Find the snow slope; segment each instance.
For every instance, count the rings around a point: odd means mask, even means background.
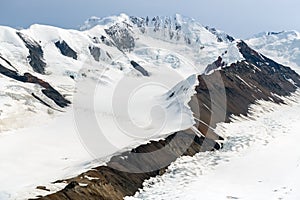
[[[299,118],[300,106],[300,91],[286,100],[287,105],[277,105],[273,103],[260,101],[258,104],[251,107],[251,114],[248,118],[244,117],[234,117],[234,122],[227,124],[219,124],[216,130],[219,134],[226,136],[226,141],[222,150],[214,152],[199,153],[194,157],[183,157],[174,162],[169,168],[165,175],[145,181],[144,186],[134,197],[126,197],[126,200],[149,199],[204,199],[208,200],[219,199],[255,199],[259,200],[268,199],[300,199],[300,194],[299,189],[300,185],[299,176],[300,154],[298,142],[300,138],[298,133],[300,117]]]
[[[46,193],[35,189],[36,187],[43,184],[50,188],[52,192],[63,188],[66,184],[56,184],[52,185],[49,183],[55,181],[63,177],[67,177],[75,175],[91,165],[87,166],[93,159],[83,147],[77,134],[72,113],[68,112],[69,113],[55,118],[38,126],[33,126],[11,131],[2,132],[0,136],[0,156],[1,160],[0,167],[0,200],[11,199],[22,199],[34,197],[36,193]]]
[[[133,60],[141,65],[150,75],[160,73],[159,69],[166,68],[173,73],[181,77],[173,86],[193,74],[204,72],[205,68],[220,56],[227,65],[243,59],[236,46],[236,41],[227,39],[227,35],[220,31],[204,27],[195,20],[177,15],[170,17],[155,17],[146,24],[146,19],[132,17],[122,14],[118,16],[114,16],[101,19],[94,17],[86,22],[81,31],[75,30],[67,30],[50,26],[36,24],[27,29],[17,30],[8,27],[0,26],[0,64],[21,74],[28,72],[41,79],[46,81],[71,101],[76,88],[77,82],[84,79],[92,79],[97,82],[98,75],[107,69],[115,70],[116,74],[120,73],[125,76],[132,76],[140,78],[141,74],[129,63]],[[31,93],[35,93],[43,100],[55,108],[58,108],[40,92],[40,88],[29,84],[24,84],[0,75],[2,92],[0,94],[1,119],[0,130],[6,130],[24,127],[27,123],[35,121],[29,117],[37,116],[41,113],[51,112],[36,99],[32,97]],[[29,50],[17,33],[20,33],[31,42],[40,45],[43,52],[42,59],[46,63],[45,74],[36,73],[29,64]],[[76,53],[76,59],[64,56],[54,44],[63,41]],[[23,117],[13,125],[9,123],[11,116],[21,115]],[[26,103],[20,106],[18,101],[22,101],[26,98]],[[10,61],[14,68],[8,65],[5,60]]]
[[[283,31],[281,32],[264,32],[256,35],[246,41],[251,47],[274,60],[287,66],[290,66],[299,73],[300,63],[300,36],[299,32],[295,31]]]
[[[38,118],[30,117],[36,121],[40,121],[40,125],[35,124],[28,127],[2,132],[0,136],[0,157],[3,162],[0,163],[0,171],[5,172],[0,174],[0,199],[23,199],[25,195],[29,198],[40,194],[45,195],[49,193],[34,189],[39,185],[47,186],[54,192],[66,185],[49,184],[51,182],[76,175],[96,165],[101,165],[115,153],[136,147],[144,143],[148,142],[149,138],[160,139],[175,131],[188,128],[194,123],[191,111],[187,106],[193,92],[193,86],[196,82],[195,76],[191,76],[186,80],[173,87],[172,77],[169,79],[170,83],[164,85],[154,84],[155,78],[159,80],[166,75],[173,75],[167,69],[152,78],[151,82],[130,77],[116,76],[117,72],[111,72],[115,75],[107,75],[114,78],[111,84],[98,85],[95,92],[91,90],[95,96],[95,105],[82,100],[82,94],[77,99],[72,107],[67,109],[65,114],[57,114],[51,121],[47,115],[40,114]],[[141,84],[126,102],[119,99],[128,96],[128,88]],[[90,81],[82,81],[79,88],[87,92],[89,87],[95,85]],[[86,120],[90,120],[89,116],[96,116],[97,124],[88,123],[88,128],[82,129]],[[92,128],[93,124],[100,128],[106,139],[100,143],[96,140],[99,133],[99,128]],[[115,102],[128,109],[129,113],[113,106],[110,102]],[[110,144],[115,148],[109,149],[102,148],[105,144]],[[91,142],[96,142],[98,149],[94,149]],[[117,78],[123,79],[118,86]],[[169,92],[175,92],[173,96],[169,97]],[[95,131],[96,136],[88,135]],[[17,117],[23,117],[18,112]],[[102,99],[104,93],[107,97]],[[93,159],[97,159],[94,164]],[[121,87],[116,89],[113,87]]]
[[[20,75],[30,73],[39,78],[46,81],[74,104],[69,108],[61,108],[56,105],[43,94],[40,86],[21,82],[0,74],[0,160],[0,199],[20,199],[49,194],[49,192],[35,189],[39,185],[45,186],[50,189],[50,193],[61,189],[64,185],[50,183],[79,173],[93,166],[95,157],[98,165],[104,163],[110,156],[118,152],[135,147],[151,139],[160,139],[173,132],[191,127],[194,123],[192,114],[187,105],[193,92],[194,85],[198,83],[195,74],[203,72],[207,65],[223,55],[225,60],[228,51],[228,63],[242,59],[239,54],[230,54],[231,51],[236,52],[236,41],[218,41],[217,35],[190,19],[182,18],[178,15],[172,26],[168,31],[176,31],[178,39],[172,39],[163,34],[164,30],[160,26],[157,34],[151,25],[147,33],[141,31],[137,24],[134,24],[131,18],[123,14],[105,19],[100,23],[85,30],[66,30],[50,26],[40,25],[32,25],[29,29],[17,30],[7,27],[0,27],[0,64],[10,70],[15,71]],[[40,45],[43,52],[42,59],[46,64],[45,73],[38,73],[30,65],[29,50],[17,33],[19,31],[30,43]],[[112,39],[106,30],[110,28],[118,34],[118,38],[127,37],[134,39],[134,49],[130,50],[122,48],[127,45]],[[93,133],[99,133],[99,127],[106,139],[102,144],[112,144],[113,148],[105,150],[93,149],[95,141],[99,149],[99,140],[95,140]],[[63,55],[54,43],[64,41],[76,54],[76,59]],[[31,95],[36,94],[44,101],[61,112],[52,109],[42,104]],[[133,66],[132,61],[141,66],[150,76],[145,76]],[[183,31],[177,31],[173,28],[174,23],[183,27]],[[99,55],[90,53],[90,48],[99,49]],[[91,127],[90,119],[95,120],[95,128]],[[191,43],[186,42],[188,35]]]
[[[226,124],[218,124],[216,132],[226,138],[223,149],[216,152],[210,152],[200,153],[193,157],[183,157],[174,162],[163,176],[152,178],[144,182],[144,187],[132,197],[126,197],[126,199],[212,199],[300,199],[300,193],[299,191],[300,183],[299,179],[300,175],[299,170],[300,160],[299,147],[298,142],[300,138],[298,133],[300,118],[298,114],[300,110],[300,94],[299,91],[291,97],[286,99],[287,105],[278,105],[268,102],[259,101],[257,104],[252,106],[250,116],[233,117],[233,122]],[[252,38],[246,41],[250,46],[270,58],[291,67],[299,73],[300,59],[299,49],[300,45],[299,40],[299,33],[295,31],[285,31],[278,33],[267,32],[259,34]]]
[[[150,139],[160,139],[173,132],[191,127],[194,123],[192,114],[187,105],[197,83],[196,74],[202,74],[206,67],[221,57],[226,66],[244,59],[237,48],[237,41],[220,31],[203,26],[194,20],[178,15],[169,17],[139,18],[122,15],[101,19],[94,17],[88,20],[81,30],[69,30],[43,25],[32,25],[30,28],[18,31],[8,27],[0,27],[0,64],[21,75],[28,72],[47,82],[74,104],[69,108],[61,108],[56,105],[43,94],[40,86],[22,82],[0,75],[0,159],[5,162],[0,162],[0,186],[0,199],[22,199],[51,193],[62,188],[64,184],[50,184],[50,182],[72,176],[92,167],[97,161],[97,165],[104,163],[111,155],[137,146],[146,142]],[[30,66],[29,49],[16,33],[19,32],[33,44],[39,44],[43,52],[42,59],[46,64],[45,73],[38,73]],[[67,44],[77,56],[66,56],[70,51],[63,55],[62,50],[57,47],[56,42]],[[42,104],[30,94],[37,94],[44,101],[59,111],[54,110]],[[105,137],[100,146],[111,145],[99,151],[99,130]],[[34,189],[39,185],[47,186],[50,192]],[[11,61],[11,67],[5,60]]]

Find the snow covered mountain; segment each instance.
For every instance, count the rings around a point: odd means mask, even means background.
[[[40,105],[40,101],[51,109],[60,110],[71,101],[75,88],[76,81],[88,78],[97,79],[105,68],[118,71],[118,73],[136,76],[145,75],[155,76],[160,68],[173,71],[184,78],[196,73],[202,73],[208,65],[215,61],[220,56],[225,64],[230,64],[243,59],[236,46],[237,42],[231,37],[217,30],[204,27],[193,20],[176,15],[172,17],[157,17],[150,19],[131,17],[121,13],[121,15],[100,19],[93,17],[86,22],[81,31],[60,29],[55,27],[40,25],[32,25],[29,29],[17,30],[7,27],[0,27],[0,49],[1,55],[0,60],[2,77],[1,86],[2,90],[1,111],[2,124],[0,129],[5,130],[10,128],[7,122],[15,113],[11,108],[18,107],[18,115],[29,116],[36,111],[49,109]],[[32,80],[24,80],[24,75],[37,77],[33,84],[24,84],[19,82],[32,82]],[[36,82],[49,82],[48,91],[50,87],[55,89],[47,92],[42,84]],[[26,100],[25,104],[13,103],[20,100]],[[22,127],[26,119],[16,123]],[[52,96],[55,92],[57,96]]]
[[[249,39],[245,41],[253,48],[267,56],[278,62],[291,67],[299,72],[300,64],[300,33],[296,31],[283,31],[281,32],[266,32],[260,33]]]
[[[143,181],[147,178],[162,174],[168,165],[182,155],[193,155],[199,152],[221,148],[223,138],[214,129],[219,122],[229,122],[233,115],[247,115],[249,106],[259,100],[266,100],[281,104],[285,100],[281,97],[291,95],[300,85],[300,77],[289,68],[277,63],[260,53],[252,49],[243,41],[237,40],[223,32],[212,28],[203,26],[194,20],[177,14],[171,17],[133,17],[122,15],[103,18],[93,17],[87,20],[80,30],[67,30],[55,27],[36,24],[27,29],[18,30],[7,27],[0,27],[0,142],[0,152],[11,152],[8,154],[0,153],[0,158],[5,161],[5,165],[0,165],[0,171],[8,172],[11,181],[5,181],[8,176],[0,174],[0,198],[21,199],[25,197],[43,196],[47,199],[59,199],[72,194],[74,199],[91,198],[108,198],[121,199],[125,196],[134,194],[142,185]],[[136,157],[134,153],[149,153],[167,145],[171,142],[171,148],[150,158]],[[80,141],[88,150],[91,157],[84,153]],[[43,189],[34,190],[38,184],[48,185]],[[11,168],[20,172],[19,176],[13,176]],[[20,147],[16,148],[10,144],[17,140]],[[100,165],[99,170],[87,170]],[[25,153],[21,160],[14,158]],[[136,174],[129,170],[134,166]],[[46,196],[59,190],[55,195]],[[21,186],[14,186],[17,181]],[[121,173],[115,169],[123,169]],[[65,145],[64,140],[70,142]],[[35,147],[28,150],[28,146]],[[48,159],[41,159],[46,155]],[[111,196],[107,196],[108,189]],[[49,167],[54,163],[55,167]]]

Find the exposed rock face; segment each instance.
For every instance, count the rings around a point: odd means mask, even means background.
[[[113,46],[112,42],[107,38],[106,37],[102,35],[100,38],[102,42],[108,46]]]
[[[288,96],[300,86],[300,77],[293,71],[289,68],[281,65],[263,56],[249,48],[243,41],[237,44],[246,60],[224,67],[220,70],[209,75],[198,75],[199,84],[195,88],[196,92],[189,104],[197,120],[195,126],[206,138],[196,135],[192,129],[178,132],[171,135],[164,140],[156,142],[153,141],[148,144],[140,146],[130,152],[126,152],[121,155],[113,157],[106,166],[101,166],[86,172],[72,179],[66,180],[69,184],[66,188],[54,194],[39,199],[47,200],[62,199],[70,200],[89,199],[123,199],[124,196],[132,195],[141,187],[144,180],[154,176],[163,174],[168,165],[177,158],[183,155],[193,155],[199,152],[205,151],[209,151],[221,148],[221,145],[214,141],[223,139],[214,132],[214,128],[218,122],[224,121],[229,122],[231,115],[246,115],[250,104],[255,103],[257,99],[270,100],[279,103],[283,103],[283,101],[278,95]],[[156,166],[165,166],[162,169],[150,172],[140,173],[127,173],[128,169],[143,169],[145,166],[151,169]],[[147,153],[155,151],[164,148],[163,153],[156,154],[152,157],[142,157],[136,156],[132,153]],[[220,96],[223,89],[225,89],[227,100],[224,107],[221,99],[212,99],[211,96]],[[216,113],[212,113],[212,105],[214,105]],[[88,184],[83,188],[79,183]]]
[[[121,200],[125,196],[134,194],[141,187],[144,180],[157,175],[161,175],[165,170],[165,168],[150,172],[142,173],[127,173],[133,168],[142,170],[146,165],[150,169],[156,166],[160,166],[162,163],[168,165],[177,158],[183,155],[188,155],[192,156],[198,152],[204,151],[208,151],[221,148],[217,145],[216,145],[214,141],[206,139],[197,136],[190,130],[186,130],[174,134],[163,140],[156,142],[153,141],[146,145],[143,145],[135,149],[130,152],[126,152],[119,156],[114,156],[107,165],[98,167],[80,175],[72,179],[67,180],[69,183],[67,187],[61,191],[51,195],[41,198],[46,200],[53,199],[66,199],[71,200],[92,199],[90,200],[108,199]],[[164,148],[164,150],[158,154],[153,154],[153,157],[144,156],[138,157],[132,153],[149,153]],[[88,185],[85,187],[80,187],[79,183]],[[190,144],[187,149],[184,148],[186,144]],[[117,169],[122,169],[122,171],[115,170]]]
[[[105,29],[106,33],[110,36],[114,43],[117,48],[122,51],[129,52],[133,51],[133,50],[135,46],[135,41],[129,30],[130,25],[124,24],[116,24],[107,29]]]
[[[91,54],[95,60],[96,61],[98,61],[99,63],[101,53],[101,49],[99,47],[91,46],[90,45],[89,50]]]
[[[30,60],[29,63],[35,72],[42,74],[46,73],[45,72],[46,63],[44,61],[43,55],[43,51],[41,47],[37,42],[23,34],[19,32],[17,32],[17,34],[23,41],[25,45],[28,49],[29,51],[29,55],[27,58]]]
[[[0,55],[0,59],[1,59],[7,64],[11,67],[15,69],[15,71],[19,71],[11,64],[11,62],[4,58]]]
[[[63,97],[63,96],[48,83],[36,77],[29,73],[24,73],[24,75],[20,75],[15,71],[8,69],[2,65],[0,63],[0,74],[21,82],[27,83],[31,83],[39,85],[44,89],[41,90],[43,94],[44,94],[49,98],[53,100],[57,105],[63,108],[64,107],[68,106],[71,102]],[[36,96],[37,95],[31,94],[40,101],[42,100]],[[42,103],[44,104],[50,107],[48,104],[45,104],[45,102]]]
[[[235,39],[231,36],[223,32],[219,31],[214,28],[213,28],[206,26],[205,28],[216,36],[218,40],[218,42],[229,41],[229,42],[233,42]]]
[[[62,54],[63,55],[74,59],[77,60],[77,53],[64,41],[57,41],[56,43],[55,41],[55,46],[59,49]]]
[[[196,88],[197,94],[193,97],[190,103],[192,110],[200,110],[200,114],[194,117],[201,120],[197,123],[198,129],[205,133],[216,125],[216,123],[224,121],[229,122],[231,115],[247,115],[249,106],[257,100],[270,100],[279,103],[283,103],[283,100],[278,96],[288,96],[300,86],[300,79],[299,75],[289,68],[275,62],[249,48],[247,44],[241,41],[238,46],[245,59],[246,60],[231,65],[221,69],[217,72],[210,75],[198,77],[199,84]],[[216,102],[211,102],[210,92],[213,91],[215,96],[220,96],[224,86],[226,94],[226,109],[218,106],[222,104],[216,99],[213,100]],[[212,104],[218,105],[214,107],[217,108],[215,112],[226,113],[226,116],[214,115],[213,119],[212,117],[211,108],[212,110]],[[209,124],[213,127],[208,127],[204,124]],[[223,85],[220,85],[220,77]],[[201,108],[194,108],[199,105]]]
[[[131,16],[130,19],[140,30],[143,33],[145,33],[147,29],[153,30],[155,32],[164,31],[168,34],[166,34],[170,40],[174,40],[179,41],[183,37],[187,44],[191,44],[191,42],[189,38],[183,34],[182,30],[182,26],[179,22],[179,18],[182,16],[166,17],[161,17],[157,16],[152,18],[153,19],[149,19],[149,17],[145,18]]]
[[[132,61],[130,62],[132,66],[144,76],[149,76],[148,70],[147,72],[144,68],[134,61]]]
[[[217,60],[213,63],[207,66],[207,68],[206,68],[204,73],[207,74],[215,70],[217,70],[217,69],[225,66],[225,62],[223,62],[221,57],[219,56]]]

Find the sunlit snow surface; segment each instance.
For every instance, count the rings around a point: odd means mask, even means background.
[[[139,64],[152,75],[162,75],[161,70],[165,70],[182,77],[178,80],[182,80],[193,74],[204,72],[205,68],[220,56],[222,57],[224,62],[229,65],[243,59],[242,55],[238,52],[237,41],[230,42],[228,41],[218,42],[217,36],[212,33],[193,19],[186,18],[182,19],[178,14],[174,23],[179,23],[183,28],[182,36],[180,40],[171,40],[165,32],[164,29],[159,32],[154,32],[152,26],[147,27],[147,31],[143,33],[133,24],[127,15],[123,14],[119,16],[113,16],[102,19],[92,18],[82,31],[74,30],[67,30],[51,26],[34,24],[27,29],[18,30],[0,25],[0,55],[11,62],[17,69],[20,74],[28,72],[48,82],[57,90],[71,100],[76,88],[77,80],[83,78],[86,74],[88,79],[97,79],[100,71],[104,68],[118,71],[109,79],[113,79],[121,73],[126,76],[130,76],[139,78],[140,73],[131,66],[130,61],[133,60]],[[50,105],[56,108],[56,106],[41,93],[39,87],[29,84],[25,84],[0,76],[0,131],[13,130],[17,128],[27,127],[28,123],[32,122],[31,115],[39,116],[40,113],[46,113],[48,109],[30,95],[33,92]],[[109,39],[110,37],[104,30],[117,23],[121,28],[130,24],[130,32],[135,41],[135,47],[133,51],[129,52],[122,52],[115,46],[100,41],[101,36]],[[15,32],[20,32],[29,38],[36,41],[40,45],[44,52],[44,60],[47,65],[45,69],[45,75],[35,73],[28,62],[28,50],[20,37]],[[62,55],[55,45],[56,41],[64,41],[76,52],[78,56],[77,60]],[[100,48],[100,53],[99,62],[96,62],[89,51],[89,47],[95,47]],[[193,43],[189,45],[183,40],[183,35],[187,35]],[[9,69],[13,69],[1,59],[0,63]],[[15,119],[16,123],[11,123],[11,119]],[[70,78],[71,74],[76,81]],[[22,105],[17,101],[22,101]],[[111,44],[113,40],[109,40]]]
[[[286,99],[287,105],[277,105],[273,103],[260,101],[257,105],[251,107],[251,114],[249,118],[243,117],[235,117],[232,123],[226,124],[219,124],[217,128],[217,133],[226,136],[226,141],[222,150],[213,152],[200,153],[193,157],[183,157],[174,162],[163,176],[152,178],[144,183],[144,188],[137,193],[134,197],[127,197],[126,200],[149,199],[178,199],[199,200],[203,199],[207,200],[224,199],[247,199],[251,200],[264,199],[300,199],[300,144],[299,146],[300,136],[299,132],[300,124],[300,92],[298,91],[294,96]]]
[[[260,33],[245,41],[250,45],[250,46],[261,53],[277,62],[293,68],[295,71],[300,72],[300,36],[299,32],[295,31],[284,31],[280,32],[266,32]]]
[[[190,75],[203,72],[207,66],[221,56],[228,65],[243,59],[236,47],[236,42],[218,42],[216,36],[192,20],[182,23],[185,32],[195,31],[191,38],[198,42],[193,45],[187,45],[183,41],[175,42],[167,39],[163,34],[155,35],[150,31],[144,35],[137,29],[133,29],[133,36],[136,40],[136,48],[130,53],[123,54],[116,48],[103,43],[95,43],[91,38],[103,36],[109,37],[104,30],[109,24],[126,20],[128,16],[122,15],[108,18],[85,31],[67,30],[49,26],[35,25],[20,32],[38,41],[44,51],[44,59],[47,64],[46,75],[36,74],[28,64],[28,50],[22,41],[16,34],[17,30],[6,27],[0,27],[0,46],[1,56],[11,61],[21,74],[29,72],[46,81],[71,100],[75,92],[84,96],[89,87],[99,83],[93,95],[95,105],[87,105],[85,101],[75,103],[63,114],[54,112],[43,105],[31,96],[31,91],[39,94],[40,88],[30,84],[25,84],[0,76],[0,85],[0,199],[17,199],[32,198],[38,195],[45,195],[50,193],[34,189],[39,185],[44,185],[53,192],[63,188],[66,184],[50,184],[51,182],[78,174],[102,163],[93,163],[94,157],[87,153],[77,129],[78,125],[72,113],[76,109],[95,115],[98,122],[104,124],[103,129],[115,133],[109,135],[109,139],[121,150],[147,142],[149,138],[121,138],[122,131],[116,126],[114,118],[121,119],[127,129],[132,121],[145,130],[157,129],[160,124],[151,123],[151,109],[158,105],[167,116],[162,131],[155,137],[160,138],[175,131],[190,127],[193,122],[191,113],[186,106],[192,92],[183,93],[176,84],[194,85],[196,80]],[[217,131],[227,137],[225,148],[219,152],[202,153],[192,158],[188,157],[181,158],[171,166],[169,172],[162,177],[146,182],[145,190],[136,196],[145,199],[172,199],[177,198],[198,199],[202,197],[225,197],[229,196],[246,197],[257,194],[257,187],[265,185],[264,189],[270,186],[262,195],[282,195],[292,188],[292,194],[296,194],[296,185],[282,184],[289,179],[278,181],[273,178],[288,177],[285,173],[296,179],[297,175],[294,166],[298,165],[294,158],[300,159],[297,155],[297,141],[296,128],[292,127],[297,125],[298,103],[292,103],[288,106],[280,106],[263,103],[253,109],[254,115],[260,114],[254,122],[238,118],[234,124],[220,124]],[[129,114],[124,119],[124,113],[115,113],[111,105],[115,93],[122,96],[128,84],[140,84],[128,99]],[[63,56],[53,44],[62,39],[78,54],[78,60]],[[136,61],[150,73],[150,77],[142,77],[130,64],[131,59]],[[95,61],[89,51],[88,46],[95,46],[101,48],[100,62]],[[251,172],[261,172],[250,163],[256,164],[267,159],[267,162],[262,164],[262,176],[250,174],[250,178],[244,177]],[[266,107],[278,110],[270,113],[260,111]],[[266,159],[261,157],[264,149],[271,155]],[[273,170],[274,176],[266,173],[266,167]],[[75,90],[82,81],[84,90]],[[168,98],[173,90],[178,94],[172,98]],[[279,156],[287,152],[291,157]],[[253,184],[249,179],[258,177]],[[0,60],[1,64],[9,68],[4,61]],[[287,160],[279,165],[279,160]],[[246,195],[240,187],[245,187]],[[151,181],[157,183],[151,187]],[[253,157],[260,158],[254,162]],[[177,107],[183,108],[178,112]],[[74,76],[76,83],[70,76]],[[245,162],[248,167],[242,166]],[[195,40],[199,36],[200,41]]]
[[[171,39],[164,28],[155,33],[151,24],[144,33],[129,20],[129,16],[122,15],[106,18],[93,24],[81,31],[75,30],[67,30],[55,27],[35,24],[26,29],[18,30],[0,25],[0,54],[4,59],[0,59],[0,64],[9,69],[14,70],[5,60],[10,61],[20,74],[28,72],[47,82],[72,102],[72,107],[65,109],[59,108],[41,92],[40,86],[22,83],[4,76],[0,77],[0,199],[17,199],[32,198],[38,195],[46,195],[48,192],[35,190],[36,186],[41,185],[45,186],[53,192],[60,189],[65,185],[49,184],[57,180],[76,175],[92,167],[94,157],[104,156],[106,160],[114,153],[135,147],[143,143],[148,142],[150,138],[158,139],[179,130],[183,130],[192,126],[194,122],[191,112],[187,105],[197,83],[196,74],[204,72],[205,68],[220,56],[229,65],[243,59],[242,55],[238,52],[237,41],[218,41],[219,36],[226,37],[223,32],[218,32],[218,37],[200,24],[192,19],[184,18],[178,15],[172,21],[182,26],[181,39]],[[81,119],[76,119],[78,113],[88,120],[90,115],[96,118],[96,124],[100,126],[106,137],[116,147],[116,151],[105,152],[97,151],[105,154],[95,156],[91,150],[91,146],[82,136],[92,132],[90,126],[81,129]],[[112,45],[112,39],[102,43],[101,37],[110,38],[105,29],[117,23],[121,29],[130,25],[129,31],[135,41],[135,48],[130,51],[120,51],[117,47]],[[45,75],[34,72],[28,61],[29,51],[22,40],[15,32],[20,32],[31,40],[35,40],[41,47],[44,53],[43,57],[46,64]],[[55,45],[56,41],[65,41],[77,54],[77,60],[62,55]],[[138,63],[149,73],[150,77],[145,77],[131,65],[131,61]],[[99,63],[95,60],[89,51],[89,47],[96,47],[100,49]],[[56,112],[45,106],[32,96],[33,92],[49,105],[63,112]],[[114,103],[121,108],[126,108],[129,112],[121,112],[112,105]],[[138,131],[132,132],[132,126],[139,127]],[[188,44],[183,36],[187,36],[192,44]],[[86,101],[80,101],[82,97],[88,97]],[[129,91],[128,86],[136,85]],[[124,135],[124,130],[132,135]],[[158,118],[163,114],[164,119]],[[92,142],[94,137],[87,140]],[[98,161],[97,165],[104,164]],[[92,129],[97,133],[98,129]]]
[[[193,75],[182,81],[169,79],[170,83],[164,85],[154,84],[159,82],[155,79],[162,79],[166,74],[171,75],[170,71],[166,68],[157,75],[153,72],[151,79],[140,77],[141,78],[123,76],[115,72],[110,84],[98,85],[96,91],[91,90],[94,100],[94,105],[83,100],[91,100],[90,97],[81,99],[66,110],[66,113],[59,114],[53,119],[42,115],[32,120],[42,122],[33,126],[2,132],[0,136],[0,158],[4,162],[0,162],[0,200],[32,198],[38,195],[46,195],[64,188],[66,184],[50,184],[55,181],[75,176],[94,167],[104,164],[113,154],[131,149],[148,142],[150,137],[154,139],[161,139],[176,131],[186,129],[192,126],[194,122],[191,112],[187,104],[190,100],[191,95],[195,92],[193,88],[196,83],[196,76]],[[81,125],[83,117],[89,119],[90,116],[95,116],[98,121],[94,124],[87,123],[87,128],[83,129]],[[94,81],[84,81],[80,86],[83,91],[89,91],[89,86],[95,86]],[[100,135],[101,131],[107,140],[99,140],[89,133],[93,132]],[[123,132],[135,125],[138,131],[129,133],[133,135],[127,135]],[[35,189],[39,185],[46,186],[51,192]],[[116,147],[112,150],[102,147],[108,143]],[[116,112],[113,102],[125,108],[120,110],[118,106]],[[127,90],[134,84],[135,92]],[[168,96],[170,92],[176,93],[172,97]],[[92,144],[96,144],[97,149],[93,149]],[[163,120],[155,115],[164,116]],[[82,118],[75,118],[79,114]],[[136,88],[137,83],[141,86]],[[102,153],[97,155],[96,151]],[[113,97],[120,94],[120,97]],[[19,113],[19,117],[24,116]],[[118,78],[123,79],[119,82]]]

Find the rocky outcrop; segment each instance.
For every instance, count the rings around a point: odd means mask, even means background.
[[[204,74],[209,74],[210,72],[214,72],[212,71],[219,69],[217,68],[221,68],[225,66],[225,63],[220,56],[219,56],[217,60],[211,64],[209,64],[205,70]]]
[[[206,133],[207,137],[214,139],[218,137],[212,132],[218,122],[229,122],[232,115],[247,115],[249,106],[259,100],[272,101],[278,103],[284,103],[280,96],[287,96],[296,91],[297,88],[300,87],[300,76],[288,67],[279,64],[262,55],[248,47],[248,45],[242,41],[237,44],[243,57],[244,56],[245,60],[220,69],[216,72],[209,75],[198,77],[199,84],[196,88],[196,95],[193,96],[189,104],[193,111],[197,110],[200,112],[194,112],[196,120],[196,126],[202,133]],[[222,104],[218,98],[213,98],[210,96],[221,97],[224,91],[226,94],[226,104]]]
[[[29,51],[29,55],[27,58],[29,59],[29,63],[35,72],[42,74],[46,73],[45,72],[46,63],[44,61],[43,54],[44,54],[42,49],[40,45],[35,41],[27,36],[20,32],[17,32],[17,34],[23,41],[25,45]]]
[[[55,46],[59,49],[62,55],[72,58],[76,60],[77,60],[77,53],[64,41],[57,41],[56,43],[55,41]]]
[[[11,70],[7,68],[0,64],[0,74],[18,81],[25,83],[29,83],[36,84],[42,87],[43,89],[41,90],[43,94],[47,96],[48,98],[52,100],[59,106],[63,108],[64,107],[65,107],[72,103],[71,102],[63,97],[63,96],[48,83],[29,73],[24,73],[23,75],[19,75],[18,72]],[[37,96],[33,94],[32,94],[36,99],[37,97]],[[42,103],[49,107],[50,107],[48,104]],[[40,98],[37,99],[40,100]]]
[[[84,173],[74,178],[66,180],[69,184],[63,190],[51,195],[39,199],[48,200],[61,199],[72,200],[77,200],[88,199],[93,200],[106,199],[121,200],[124,196],[133,195],[138,189],[142,187],[142,183],[148,178],[163,174],[168,165],[182,155],[187,155],[191,156],[202,151],[209,151],[221,148],[212,140],[205,139],[196,135],[190,130],[175,133],[164,140],[150,142],[137,148],[118,156],[113,157],[107,164],[107,166],[100,166]],[[164,168],[153,171],[150,169],[156,169],[157,166],[165,166]],[[133,168],[137,171],[141,171],[141,173],[129,173]],[[145,169],[145,165],[151,171],[142,173],[142,172]],[[163,150],[158,153],[151,154],[152,151]],[[147,152],[152,155],[148,157]],[[141,156],[136,156],[136,154],[141,154]],[[84,187],[79,185],[87,185]]]
[[[89,50],[91,54],[95,60],[96,61],[98,61],[99,63],[101,53],[101,49],[99,47],[91,46],[90,45]]]
[[[132,60],[131,62],[130,62],[132,66],[144,76],[149,76],[148,70],[147,72],[142,66],[141,66],[136,62]]]
[[[300,80],[298,75],[294,73],[291,69],[281,66],[278,71],[270,73],[269,69],[264,67],[260,68],[246,61],[243,61],[219,70],[220,76],[213,74],[206,76],[198,76],[199,84],[196,88],[197,94],[192,99],[189,106],[200,105],[200,108],[196,108],[201,111],[197,117],[206,124],[210,124],[214,125],[219,122],[223,121],[223,118],[213,118],[214,122],[211,122],[211,115],[212,103],[219,105],[218,102],[211,102],[210,91],[216,92],[215,96],[221,95],[221,91],[218,89],[224,86],[218,84],[221,77],[225,87],[227,104],[226,102],[226,110],[219,109],[220,112],[226,112],[225,121],[229,123],[231,115],[247,115],[249,106],[257,100],[264,100],[268,101],[270,100],[277,103],[284,103],[282,99],[278,96],[287,96],[296,91],[296,90],[300,85]],[[287,80],[285,77],[290,77],[296,84],[296,85]],[[202,124],[200,123],[198,128],[203,132]],[[218,94],[219,90],[220,94]]]
[[[135,42],[134,38],[131,34],[129,29],[130,27],[130,25],[125,23],[121,24],[116,24],[112,26],[107,29],[105,29],[106,32],[110,37],[113,40],[114,44],[120,51],[129,52],[133,51],[133,50],[135,46]]]
[[[99,37],[93,37],[92,39],[93,43],[98,44],[102,43],[106,45],[111,47],[112,45],[113,47],[113,44],[111,40],[106,37],[102,35]]]
[[[17,72],[18,70],[11,64],[12,63],[0,55],[0,59],[1,59],[7,64],[11,67]]]

